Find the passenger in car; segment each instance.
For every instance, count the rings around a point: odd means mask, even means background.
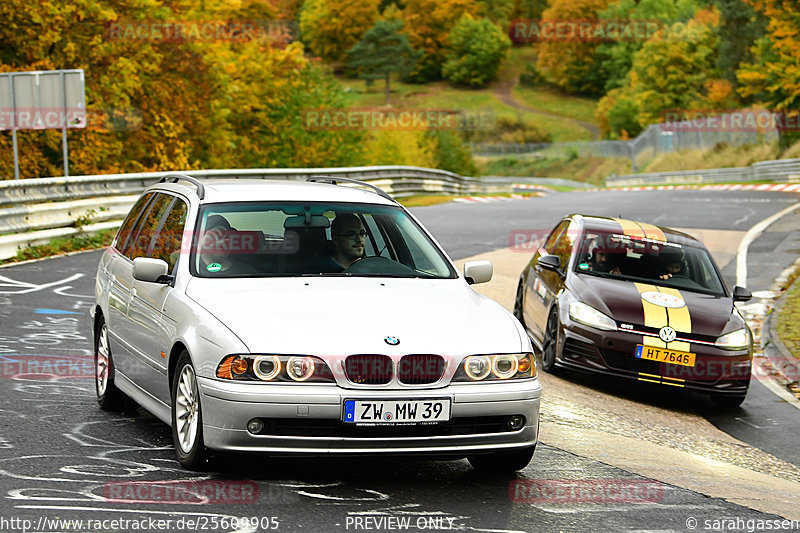
[[[664,248],[659,255],[659,260],[660,270],[657,278],[664,280],[672,278],[673,276],[686,275],[686,267],[683,250],[669,247],[670,248]]]
[[[207,228],[200,241],[199,260],[198,269],[201,275],[210,275],[224,277],[252,274],[257,273],[253,267],[236,256],[239,254],[248,252],[241,245],[242,239],[238,237],[239,232],[231,228],[227,220],[218,215],[212,215],[207,222]]]

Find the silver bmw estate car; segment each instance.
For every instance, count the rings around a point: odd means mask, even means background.
[[[186,468],[199,469],[213,451],[247,451],[269,455],[304,454],[415,454],[468,459],[475,468],[512,471],[524,468],[531,460],[537,441],[541,388],[528,336],[516,318],[498,304],[474,291],[469,284],[490,281],[493,266],[487,261],[468,262],[461,273],[414,216],[378,187],[348,179],[320,177],[307,180],[202,180],[176,174],[147,189],[136,202],[98,266],[93,316],[97,399],[102,409],[120,408],[125,395],[171,426],[178,461]]]

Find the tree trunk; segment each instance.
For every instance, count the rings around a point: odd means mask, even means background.
[[[387,105],[389,104],[390,94],[390,73],[386,71],[385,76],[385,104]]]

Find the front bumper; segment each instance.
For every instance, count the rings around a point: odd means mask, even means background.
[[[201,396],[204,438],[207,447],[214,450],[266,452],[272,454],[412,454],[461,456],[488,451],[509,450],[532,447],[537,443],[541,386],[537,379],[514,382],[470,384],[452,384],[447,387],[427,390],[348,390],[335,385],[299,384],[273,385],[237,383],[198,377]],[[451,422],[434,426],[356,427],[342,423],[344,399],[419,399],[444,397],[451,398]],[[512,415],[523,415],[526,421],[521,429],[512,430],[502,427],[502,419]],[[268,423],[266,434],[252,434],[246,428],[252,418],[260,418]]]
[[[704,344],[690,343],[690,351],[696,354],[695,366],[691,367],[636,358],[634,354],[637,344],[643,344],[643,335],[624,331],[601,331],[569,320],[564,325],[561,354],[559,366],[585,371],[590,371],[673,387],[730,395],[746,395],[750,382],[753,352],[749,349],[734,351],[725,350]]]

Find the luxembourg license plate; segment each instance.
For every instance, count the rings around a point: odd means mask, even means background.
[[[344,423],[391,424],[401,423],[428,424],[449,421],[450,415],[451,399],[434,399],[408,400],[404,399],[382,400],[344,400]]]
[[[694,353],[671,350],[649,346],[637,345],[635,355],[638,358],[666,363],[692,367],[695,365],[696,354]]]

